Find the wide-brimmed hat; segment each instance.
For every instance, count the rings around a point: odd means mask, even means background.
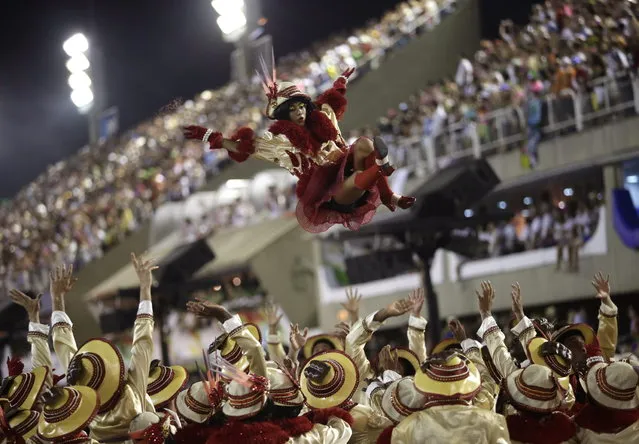
[[[448,355],[440,356],[434,356],[425,362],[415,375],[415,388],[428,397],[432,397],[442,400],[448,400],[452,399],[463,400],[469,400],[473,398],[480,388],[481,384],[480,374],[477,368],[470,360],[460,353],[454,352]]]
[[[0,420],[0,441],[4,441],[8,436],[21,437],[26,442],[36,434],[41,413],[31,410],[20,410],[8,419],[5,416],[5,411],[0,408],[1,412],[2,420]]]
[[[571,372],[571,361],[565,359],[561,356],[556,354],[551,354],[543,357],[540,352],[541,348],[544,344],[550,342],[545,339],[537,337],[529,341],[526,347],[526,353],[531,362],[534,364],[546,366],[551,369],[553,373],[562,378],[568,376]]]
[[[129,429],[129,437],[136,441],[141,440],[151,443],[164,443],[169,436],[174,435],[177,431],[179,424],[173,424],[173,412],[168,411],[162,415],[152,412],[143,412],[137,415],[130,424]]]
[[[404,361],[408,362],[411,367],[415,370],[415,372],[419,369],[420,365],[419,359],[416,354],[409,349],[404,347],[396,347],[395,350],[396,350],[398,359],[404,360]]]
[[[447,350],[455,349],[460,350],[462,349],[460,342],[453,338],[449,338],[443,340],[437,344],[435,346],[431,351],[431,355],[434,355],[443,352]]]
[[[23,410],[31,410],[43,391],[45,382],[48,377],[50,370],[46,367],[38,367],[29,372],[20,374],[16,376],[10,376],[7,380],[7,387],[2,396],[8,400],[11,407],[17,408]]]
[[[261,345],[262,342],[262,335],[261,330],[257,324],[248,322],[249,323],[244,323],[244,326]]]
[[[557,342],[562,342],[566,338],[573,335],[577,334],[583,337],[586,345],[591,345],[594,341],[596,336],[594,330],[590,326],[586,324],[581,323],[579,324],[573,324],[567,325],[561,328],[554,332],[551,339]]]
[[[72,359],[72,361],[80,359],[81,372],[74,385],[89,387],[97,391],[100,402],[100,408],[99,413],[105,412],[111,409],[118,401],[125,383],[125,369],[121,353],[114,344],[104,338],[88,340],[76,353]]]
[[[303,348],[303,354],[305,359],[310,358],[313,354],[313,349],[315,345],[319,342],[323,341],[327,342],[331,344],[334,350],[343,351],[344,349],[343,341],[338,337],[334,335],[326,334],[320,334],[308,338],[306,343]]]
[[[564,397],[563,391],[559,389],[559,384],[550,368],[544,365],[532,364],[524,369],[517,370],[509,375],[506,379],[505,389],[513,405],[517,408],[522,410],[540,413],[548,413],[557,410],[560,406]]]
[[[161,365],[153,365],[150,371],[147,387],[147,394],[150,396],[156,410],[160,410],[168,405],[178,394],[184,387],[188,380],[188,373],[184,367],[180,366],[173,366],[169,367]]]
[[[250,375],[250,384],[232,380],[225,388],[226,396],[227,400],[222,409],[223,413],[228,417],[231,417],[237,420],[247,419],[256,415],[264,408],[267,400],[267,393],[269,389],[269,382],[266,378],[255,375]]]
[[[306,404],[311,408],[315,409],[339,407],[350,401],[359,384],[359,373],[357,367],[351,358],[342,351],[332,351],[317,354],[311,357],[302,370],[300,380],[301,391],[306,398]]]
[[[179,416],[187,422],[201,424],[206,422],[216,411],[209,401],[208,395],[203,381],[193,383],[188,389],[183,390],[177,395],[176,402],[176,409]]]
[[[639,407],[639,398],[637,394],[637,388],[639,381],[639,377],[632,366],[624,362],[615,362],[608,364],[602,363],[596,364],[589,369],[585,379],[588,393],[595,403],[603,407],[618,410],[632,410]]]
[[[266,109],[266,114],[268,118],[275,119],[279,108],[287,102],[293,99],[303,101],[308,105],[312,106],[312,100],[309,96],[302,92],[296,84],[286,81],[282,81],[275,84],[274,87],[275,91],[273,91],[267,95],[268,101]]]
[[[38,436],[45,441],[59,442],[78,435],[95,417],[99,409],[99,401],[97,392],[92,388],[81,386],[72,386],[74,387],[55,388],[53,396],[45,402],[40,422],[38,428]]]
[[[305,401],[304,395],[301,392],[299,384],[293,375],[288,371],[274,362],[268,362],[267,365],[268,378],[270,383],[269,395],[271,399],[276,406],[284,406],[295,407],[303,405]]]
[[[418,411],[423,410],[428,399],[427,397],[415,390],[414,381],[412,377],[405,377],[392,383],[385,391],[382,398],[381,406],[382,410],[387,417],[396,424],[400,422],[411,414]]]
[[[249,367],[249,362],[243,351],[236,341],[227,334],[223,334],[217,338],[215,342],[212,344],[210,349],[215,349],[221,358],[235,366],[239,370],[244,371],[248,371]]]

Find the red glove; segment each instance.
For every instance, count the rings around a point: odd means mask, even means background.
[[[346,69],[343,73],[342,71],[341,77],[344,77],[345,79],[349,79],[352,74],[354,73],[356,68],[351,67],[351,68]]]
[[[212,149],[218,148],[222,148],[223,137],[221,133],[213,131],[203,127],[193,125],[189,126],[183,127],[183,134],[186,139],[199,140],[205,142],[209,142]]]

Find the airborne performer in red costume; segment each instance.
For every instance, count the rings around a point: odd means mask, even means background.
[[[326,231],[334,224],[340,224],[354,231],[372,220],[378,205],[383,204],[393,211],[397,208],[408,209],[415,203],[415,198],[394,194],[390,188],[387,179],[394,170],[388,159],[388,149],[381,138],[376,137],[374,141],[361,137],[348,147],[337,124],[346,110],[347,102],[345,95],[348,78],[353,74],[354,69],[347,70],[334,82],[333,87],[322,94],[314,101],[291,82],[277,82],[275,72],[268,73],[263,62],[263,83],[268,100],[266,116],[275,121],[262,136],[256,136],[252,128],[240,127],[230,138],[225,138],[221,133],[198,126],[184,127],[184,136],[189,139],[198,139],[209,143],[211,149],[226,149],[233,160],[242,162],[251,157],[267,161],[286,169],[299,179],[296,190],[298,201],[296,215],[300,225],[309,232],[318,233]]]

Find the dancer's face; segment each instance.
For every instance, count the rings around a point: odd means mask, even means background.
[[[298,125],[302,126],[305,124],[306,114],[306,105],[302,102],[293,102],[289,107],[289,117],[291,121]]]

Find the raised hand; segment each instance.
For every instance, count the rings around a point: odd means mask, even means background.
[[[50,290],[52,301],[52,305],[53,311],[65,311],[64,301],[64,297],[72,288],[77,279],[73,277],[73,265],[68,266],[63,265],[55,268],[50,272]]]
[[[598,272],[594,277],[591,283],[597,292],[596,297],[601,300],[603,304],[609,305],[613,305],[610,294],[610,285],[609,281],[610,279],[610,275],[603,276],[602,272]]]
[[[412,291],[409,294],[408,300],[411,302],[411,314],[416,317],[420,317],[425,298],[424,291],[423,287]]]
[[[335,335],[343,339],[347,338],[346,337],[350,332],[350,325],[345,322],[341,322],[337,324],[336,323],[335,328],[336,328]]]
[[[290,330],[289,339],[291,348],[296,352],[303,348],[307,341],[308,332],[308,328],[305,328],[301,333],[298,324],[290,324]]]
[[[203,127],[194,125],[190,125],[182,128],[182,131],[185,138],[193,140],[200,140],[206,142],[209,140],[204,140],[204,136],[207,134],[207,129]]]
[[[492,285],[489,281],[483,281],[481,284],[481,292],[476,290],[476,294],[478,298],[479,310],[481,316],[483,320],[484,319],[491,316],[491,312],[495,295],[494,289]]]
[[[152,287],[153,282],[153,278],[152,271],[157,269],[159,267],[155,265],[153,259],[145,259],[144,256],[137,257],[134,253],[131,253],[131,259],[139,279],[141,288],[148,289]]]
[[[346,291],[347,302],[341,304],[348,313],[349,317],[352,322],[356,322],[359,317],[359,307],[362,296],[357,289],[348,288]]]
[[[461,343],[463,341],[468,338],[467,337],[464,327],[458,319],[452,319],[448,324],[448,325],[456,340]]]
[[[520,285],[517,281],[516,283],[511,285],[512,311],[518,323],[524,318],[524,314],[523,305],[521,297],[521,290]]]
[[[267,320],[269,327],[269,334],[274,334],[274,335],[278,333],[278,327],[281,320],[283,316],[283,312],[280,312],[279,308],[272,301],[268,301],[264,308],[264,314]]]
[[[389,370],[397,372],[399,367],[399,363],[397,351],[389,345],[385,345],[380,351],[378,355],[378,368],[380,373]]]
[[[28,314],[30,322],[39,323],[40,303],[41,298],[42,294],[37,295],[34,299],[16,289],[12,289],[9,294],[12,301],[18,305],[22,306]]]
[[[348,68],[342,72],[341,77],[344,77],[345,79],[349,79],[355,71],[357,69],[353,67],[350,67]]]
[[[209,301],[196,298],[192,301],[188,301],[186,305],[187,311],[188,311],[198,316],[208,318],[214,318],[221,322],[224,322],[232,317],[230,313],[222,306]]]

